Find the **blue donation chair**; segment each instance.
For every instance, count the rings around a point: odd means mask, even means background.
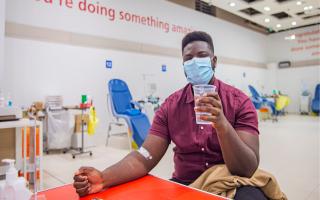
[[[275,102],[273,101],[271,101],[264,97],[260,96],[260,95],[255,88],[251,85],[248,86],[251,94],[252,95],[251,100],[253,103],[256,109],[260,109],[263,105],[265,105],[271,108],[273,117],[274,116],[277,116],[277,110],[276,112]]]
[[[314,99],[312,99],[311,108],[313,112],[319,115],[320,113],[320,84],[317,84],[315,91]]]
[[[141,112],[141,108],[139,104],[133,101],[130,91],[126,83],[119,79],[113,79],[109,81],[108,86],[109,93],[108,98],[108,106],[111,110],[112,115],[118,120],[116,122],[112,121],[109,123],[107,137],[107,144],[110,137],[110,132],[112,124],[116,125],[121,126],[119,119],[124,119],[127,125],[129,130],[128,135],[130,147],[138,148],[142,145],[148,133],[150,127],[150,123],[148,118],[145,114]]]

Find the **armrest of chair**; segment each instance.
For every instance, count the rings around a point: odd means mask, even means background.
[[[254,102],[261,103],[265,103],[266,101],[266,99],[262,97],[252,96],[250,99]]]
[[[133,108],[136,108],[140,110],[140,112],[143,108],[141,104],[142,103],[137,102],[139,101],[133,101],[133,100],[130,102]]]

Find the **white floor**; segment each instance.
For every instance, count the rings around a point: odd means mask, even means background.
[[[280,117],[278,123],[273,123],[270,121],[260,122],[260,156],[261,160],[260,164],[260,168],[268,171],[275,175],[282,189],[290,200],[320,200],[320,178],[319,174],[320,160],[319,151],[320,137],[320,122],[318,117],[291,115]],[[119,160],[129,152],[126,148],[127,144],[126,138],[113,137],[110,141],[109,146],[105,147],[102,143],[105,138],[99,142],[101,144],[91,149],[94,153],[92,158],[85,154],[73,160],[71,154],[52,154],[44,156],[44,188],[46,189],[72,182],[73,173],[81,166],[92,166],[101,170],[111,165]],[[170,178],[173,170],[173,155],[171,147],[158,165],[151,173],[155,175],[166,179]]]

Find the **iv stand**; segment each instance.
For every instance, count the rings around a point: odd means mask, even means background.
[[[30,156],[29,162],[32,161],[33,159],[33,165],[32,165],[34,172],[29,176],[33,178],[34,190],[33,200],[37,200],[37,161],[36,148],[37,150],[36,141],[36,132],[37,124],[36,117],[34,116],[30,113],[28,113],[29,118],[34,122],[33,130],[33,142],[31,139],[33,146],[33,158],[31,161],[31,157]],[[30,140],[31,138],[31,128],[30,130]],[[23,172],[26,173],[28,172]],[[26,154],[25,156],[27,156]]]
[[[82,137],[81,142],[81,146],[79,151],[75,153],[72,154],[72,158],[75,159],[77,155],[88,154],[91,156],[93,155],[92,151],[85,151],[84,148],[85,148],[84,145],[84,122],[85,124],[84,119],[84,111],[88,108],[80,108],[81,110],[81,139]]]
[[[34,178],[33,179],[34,192],[32,200],[46,200],[46,199],[45,195],[41,194],[42,195],[38,196],[37,177],[37,144],[36,140],[37,136],[37,120],[35,116],[32,116],[29,112],[28,114],[29,118],[34,121],[33,132],[33,141],[31,139],[30,143],[31,145],[31,140],[33,144],[33,164],[32,166],[34,171],[31,175],[30,177]],[[30,139],[31,137],[31,130],[30,132]],[[30,161],[32,160],[30,159],[29,159]]]

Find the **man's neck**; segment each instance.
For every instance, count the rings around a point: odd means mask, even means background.
[[[213,76],[209,83],[209,84],[213,85],[215,80],[215,77]]]

